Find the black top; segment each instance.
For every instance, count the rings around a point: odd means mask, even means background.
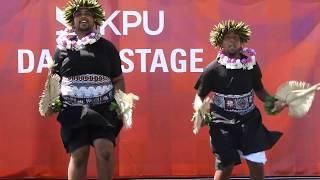
[[[62,77],[68,77],[77,75],[88,74],[95,74],[108,76],[111,79],[118,76],[122,74],[121,66],[121,62],[118,51],[111,42],[101,37],[98,41],[90,45],[86,45],[86,48],[79,51],[63,50],[57,49],[54,55],[54,62],[59,64],[53,71],[58,74]]]
[[[121,66],[121,62],[118,51],[111,42],[101,37],[98,41],[93,44],[86,45],[84,49],[78,51],[57,49],[54,56],[54,62],[59,65],[54,67],[53,72],[58,74],[62,77],[61,84],[61,98],[63,103],[63,107],[58,116],[58,120],[61,124],[63,128],[76,128],[90,124],[99,125],[107,128],[111,128],[117,136],[123,123],[118,119],[116,111],[110,109],[110,102],[114,100],[114,89],[111,79],[117,77],[122,74]]]
[[[223,94],[228,94],[232,95],[243,94],[250,92],[253,89],[257,91],[262,89],[263,87],[261,80],[262,76],[261,71],[258,64],[254,65],[253,69],[249,70],[237,69],[228,69],[223,65],[222,65],[216,60],[208,65],[204,70],[204,71],[199,78],[194,87],[198,90],[198,95],[203,98],[207,96],[211,92],[215,92]]]

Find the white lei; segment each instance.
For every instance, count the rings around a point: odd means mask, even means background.
[[[98,40],[101,38],[101,34],[98,32],[93,32],[84,37],[80,39],[78,39],[76,33],[71,29],[66,28],[64,31],[61,31],[59,32],[60,34],[56,40],[57,44],[57,48],[63,50],[67,50],[65,49],[71,50],[78,51],[84,48],[88,44],[93,44]],[[76,40],[71,40],[74,39]]]
[[[219,63],[224,66],[227,68],[225,69],[238,69],[251,70],[256,63],[256,61],[255,57],[256,53],[254,49],[247,48],[243,48],[241,53],[248,57],[247,58],[239,59],[229,58],[228,56],[224,55],[222,51],[219,51],[217,56],[218,62]]]

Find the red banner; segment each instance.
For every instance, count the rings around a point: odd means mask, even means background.
[[[320,81],[320,45],[320,2],[316,0],[297,1],[293,0],[270,1],[254,0],[219,0],[201,1],[169,0],[155,1],[139,0],[131,1],[119,0],[101,1],[106,12],[106,21],[100,29],[106,38],[112,41],[120,51],[128,91],[138,94],[141,99],[136,105],[133,128],[129,130],[122,130],[117,148],[116,177],[178,176],[204,176],[213,175],[214,167],[214,158],[210,150],[208,128],[203,128],[197,136],[193,135],[191,119],[193,111],[192,104],[195,93],[193,86],[205,66],[215,58],[217,50],[210,45],[208,38],[212,26],[222,20],[234,19],[243,21],[250,25],[253,33],[248,46],[257,50],[257,60],[263,72],[263,83],[272,94],[280,84],[289,80],[302,80],[314,84]],[[62,9],[67,1],[21,0],[12,0],[1,7],[0,50],[1,54],[0,67],[1,92],[0,161],[0,177],[66,177],[68,158],[60,139],[59,125],[54,118],[47,120],[40,117],[38,110],[38,103],[47,73],[47,62],[53,54],[58,30],[64,29]],[[269,129],[282,131],[284,135],[276,146],[267,153],[266,176],[293,176],[297,175],[312,176],[320,176],[320,143],[319,118],[320,98],[318,94],[310,111],[304,118],[297,120],[289,118],[286,110],[277,116],[268,116],[263,112],[263,122]],[[244,165],[235,167],[233,175],[238,176],[248,175],[248,169]],[[88,176],[95,176],[95,159],[93,153],[89,162]],[[262,103],[257,101],[258,105],[262,111]]]

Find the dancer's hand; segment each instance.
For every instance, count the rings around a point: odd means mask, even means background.
[[[52,108],[54,107],[50,106],[49,106],[47,111],[45,115],[46,119],[47,118],[51,116],[57,112]]]
[[[270,97],[267,97],[264,103],[264,107],[266,112],[270,115],[274,115],[278,113],[284,109],[287,105],[286,103],[278,99],[273,96],[268,96]]]
[[[203,120],[201,123],[201,128],[207,125],[207,122]]]
[[[277,112],[278,113],[282,111],[286,106],[287,108],[287,104],[284,102],[280,100],[278,100],[274,102],[274,108],[272,110],[273,112]]]

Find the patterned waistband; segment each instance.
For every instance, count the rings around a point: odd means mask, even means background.
[[[83,74],[85,75],[80,75],[67,77],[63,77],[62,80],[62,81],[69,82],[69,81],[76,82],[81,82],[85,81],[90,82],[96,82],[100,83],[111,82],[111,79],[108,77],[103,75],[93,74]]]
[[[69,77],[63,77],[61,83],[61,94],[65,102],[71,105],[96,105],[111,102],[114,97],[114,89],[113,85],[111,81],[107,76],[92,74],[86,74],[82,75]]]
[[[102,104],[106,103],[110,103],[113,99],[113,97],[110,92],[110,94],[106,94],[102,96],[98,97],[90,98],[77,98],[69,96],[62,96],[65,103],[72,106],[79,106],[86,105],[93,106]]]
[[[253,101],[254,96],[253,91],[250,91],[249,93],[238,95],[227,95],[218,93],[217,92],[213,98],[213,104],[225,110],[226,111],[239,113],[239,114],[243,115],[249,112],[255,108]]]

